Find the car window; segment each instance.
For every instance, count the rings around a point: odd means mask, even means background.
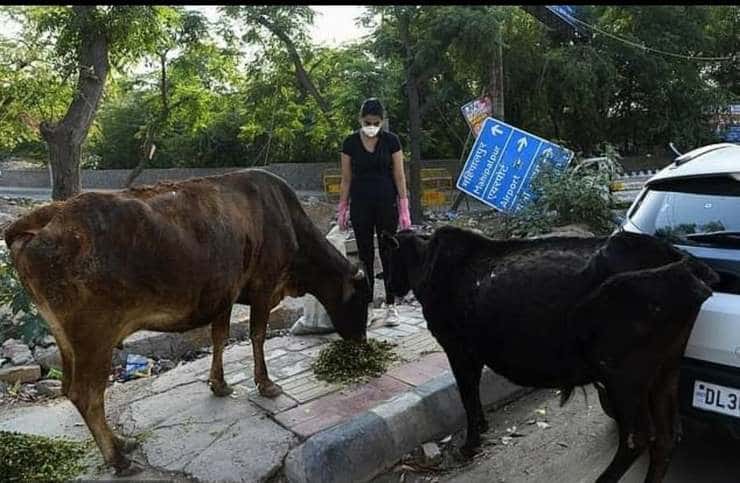
[[[667,238],[671,241],[694,244],[699,244],[686,238],[685,235],[721,231],[740,231],[740,196],[734,194],[730,195],[691,193],[679,191],[648,190],[630,217],[630,221],[642,231],[646,233]]]

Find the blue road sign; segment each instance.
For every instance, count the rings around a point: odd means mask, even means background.
[[[728,126],[721,136],[721,139],[726,142],[736,143],[740,143],[740,124],[735,124],[737,125],[732,125]]]
[[[545,8],[555,15],[559,20],[572,28],[580,35],[590,37],[589,33],[582,28],[578,23],[576,17],[576,7],[567,5],[555,5],[551,6],[545,6]]]
[[[573,17],[575,12],[573,6],[563,5],[555,5],[553,6],[547,6],[545,7],[554,13],[567,22],[572,23],[571,17]]]
[[[533,197],[531,182],[546,163],[560,170],[565,169],[574,156],[573,152],[532,134],[490,117],[488,117],[482,125],[478,136],[457,182],[457,188],[469,195],[503,212],[514,213],[528,203]]]

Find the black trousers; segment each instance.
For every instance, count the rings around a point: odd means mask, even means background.
[[[350,205],[350,217],[356,240],[359,258],[365,266],[372,295],[374,288],[374,234],[379,239],[380,257],[384,275],[383,279],[386,291],[386,304],[393,304],[395,300],[388,287],[389,279],[389,263],[381,234],[385,231],[395,235],[398,225],[397,202],[395,198],[381,199],[359,199],[352,197]],[[372,302],[372,297],[368,302]]]

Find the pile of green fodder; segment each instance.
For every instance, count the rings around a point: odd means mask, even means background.
[[[370,378],[381,376],[387,369],[390,363],[398,358],[393,351],[394,344],[387,342],[369,339],[365,342],[357,342],[346,340],[337,340],[330,343],[320,352],[317,360],[311,366],[318,379],[327,382],[345,384],[363,382]]]
[[[77,476],[85,469],[83,461],[87,450],[87,444],[58,438],[53,438],[10,432],[0,431],[0,480],[13,482],[40,481],[64,481],[72,479]]]

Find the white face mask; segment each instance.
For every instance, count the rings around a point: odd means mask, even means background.
[[[375,137],[378,133],[380,131],[380,127],[378,126],[362,126],[362,131],[366,136],[371,137]]]

